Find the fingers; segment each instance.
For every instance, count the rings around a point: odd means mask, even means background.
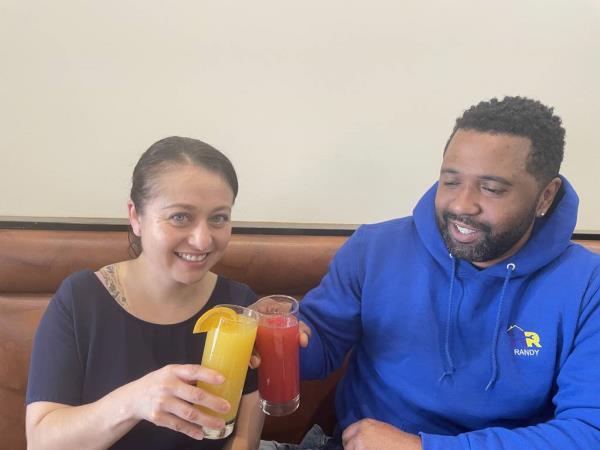
[[[162,411],[155,411],[157,412],[148,418],[149,421],[158,426],[164,427],[187,435],[194,439],[199,440],[203,439],[204,435],[200,426],[186,421],[172,414]]]
[[[209,428],[223,428],[225,425],[224,419],[213,416],[208,413],[202,411],[198,408],[183,401],[176,399],[171,399],[173,400],[165,403],[165,410],[178,418],[182,419],[185,422],[196,425],[203,425]]]
[[[301,332],[299,336],[299,344],[302,348],[306,348],[308,346],[309,340],[309,335],[308,335],[305,333]]]
[[[251,356],[249,364],[250,368],[255,369],[259,366],[261,362],[261,358],[259,354],[257,353],[253,353]]]
[[[300,332],[306,334],[309,338],[311,335],[311,330],[309,326],[305,323],[303,321],[299,321],[299,328]]]
[[[201,439],[204,437],[201,426],[217,429],[223,428],[226,425],[223,419],[209,415],[201,411],[197,408],[181,400],[173,398],[163,400],[159,408],[154,410],[149,419],[153,423],[185,434],[195,439]]]
[[[300,321],[299,322],[299,343],[301,347],[306,348],[308,345],[311,334],[311,330],[304,322]]]
[[[138,416],[154,423],[188,435],[196,439],[203,439],[201,426],[219,429],[225,426],[223,419],[215,416],[228,412],[232,406],[225,400],[194,385],[196,381],[202,381],[206,383],[219,384],[224,381],[224,377],[216,371],[197,365],[170,365],[149,374],[136,382],[142,390],[141,400],[136,403],[138,410]]]
[[[341,437],[342,441],[343,448],[346,450],[356,450],[362,448],[360,444],[361,441],[360,436],[361,429],[363,426],[363,421],[359,421],[352,424],[344,430]]]
[[[358,431],[360,424],[360,422],[356,422],[348,426],[342,433],[342,437],[341,435],[343,446],[345,447],[349,444],[352,438]]]
[[[175,388],[173,393],[174,397],[184,400],[190,404],[203,406],[221,414],[229,411],[230,407],[229,403],[225,400],[198,387],[183,383],[181,383]]]
[[[202,381],[211,384],[222,384],[225,379],[222,374],[214,370],[195,364],[185,364],[183,365],[172,365],[167,367],[175,373],[180,378],[189,382]]]

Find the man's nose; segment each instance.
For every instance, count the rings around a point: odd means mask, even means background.
[[[194,248],[201,250],[208,250],[212,242],[212,233],[210,227],[206,221],[199,221],[197,225],[193,229],[190,235],[189,240],[190,244],[194,246]]]
[[[465,186],[458,191],[455,198],[451,201],[450,208],[451,212],[457,215],[478,215],[481,211],[480,201],[478,192],[473,187]]]

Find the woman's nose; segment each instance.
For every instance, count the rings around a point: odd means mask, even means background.
[[[212,233],[208,223],[204,221],[200,221],[193,229],[189,239],[191,245],[200,250],[208,250],[212,242]]]

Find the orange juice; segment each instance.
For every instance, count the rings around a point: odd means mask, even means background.
[[[227,413],[219,414],[212,410],[198,406],[203,412],[223,418],[227,424],[233,424],[238,410],[240,399],[257,330],[257,316],[246,316],[238,313],[235,321],[225,317],[221,317],[216,327],[208,330],[201,365],[219,372],[225,377],[225,382],[219,386],[198,381],[197,386],[215,395],[226,399],[232,407]]]

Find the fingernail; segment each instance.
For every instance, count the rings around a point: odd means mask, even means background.
[[[230,407],[228,403],[224,403],[220,404],[219,408],[222,412],[226,412],[229,411]]]
[[[216,381],[216,383],[223,383],[225,380],[224,376],[219,374],[220,375],[217,375],[215,379]]]
[[[192,438],[196,439],[197,440],[202,440],[204,437],[204,435],[202,431],[198,430],[199,431],[194,431],[192,434]]]

